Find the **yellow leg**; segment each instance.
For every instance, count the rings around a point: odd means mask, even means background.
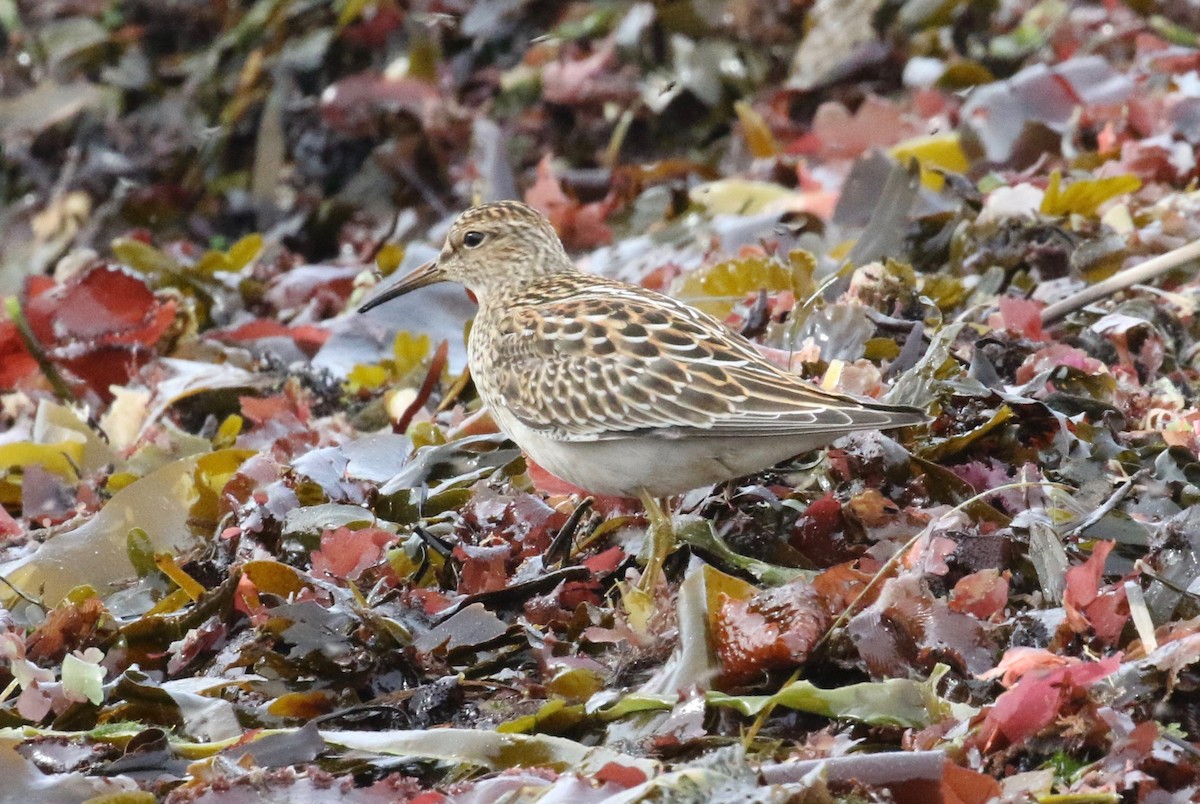
[[[675,535],[666,500],[658,500],[643,491],[639,495],[649,522],[650,554],[647,566],[640,585],[643,592],[651,593],[654,589],[666,558],[675,547]]]

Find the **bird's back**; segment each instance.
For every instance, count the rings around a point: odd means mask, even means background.
[[[575,273],[542,277],[504,295],[504,304],[484,304],[472,332],[471,357],[481,394],[491,406],[504,406],[524,425],[551,438],[570,441],[604,440],[635,435],[674,440],[690,437],[740,436],[744,438],[829,435],[827,441],[854,430],[900,427],[925,421],[923,412],[826,392],[768,361],[754,345],[707,314],[670,297],[608,278]]]

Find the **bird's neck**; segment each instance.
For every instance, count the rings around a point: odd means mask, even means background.
[[[554,277],[566,275],[574,276],[580,272],[572,264],[565,269],[556,267],[557,270],[512,272],[506,275],[493,276],[486,286],[471,288],[481,308],[495,306],[499,309],[507,309],[514,300],[527,294],[529,288],[553,281]]]

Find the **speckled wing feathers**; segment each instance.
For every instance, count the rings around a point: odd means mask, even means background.
[[[713,318],[674,300],[594,276],[582,274],[531,285],[505,309],[486,312],[496,336],[482,357],[494,365],[489,388],[522,424],[549,437],[566,441],[591,441],[636,436],[671,438],[714,436],[785,436],[893,427],[920,422],[921,414],[874,406],[820,390],[766,361],[750,343],[735,337]]]

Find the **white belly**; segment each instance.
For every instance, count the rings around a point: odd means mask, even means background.
[[[635,437],[583,442],[560,441],[548,438],[526,427],[505,411],[493,410],[493,415],[502,430],[520,446],[532,460],[557,477],[594,494],[633,497],[644,491],[655,497],[669,496],[754,473],[801,453],[823,445],[829,439],[797,439],[729,438],[725,437],[671,439]]]

